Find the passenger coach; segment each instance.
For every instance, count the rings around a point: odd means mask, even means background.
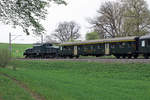
[[[115,38],[111,39],[94,40],[79,42],[70,42],[62,43],[60,46],[60,56],[65,58],[68,57],[72,58],[74,57],[78,58],[80,56],[95,56],[97,57],[107,55],[113,55],[117,58],[121,58],[120,57],[124,58],[128,57],[129,58],[133,57],[136,58],[138,57],[138,46],[139,38],[134,36],[134,37]],[[143,48],[142,50],[144,50]]]

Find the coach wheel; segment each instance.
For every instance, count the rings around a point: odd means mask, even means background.
[[[66,59],[68,57],[66,56],[62,57]]]
[[[79,57],[80,56],[76,56],[77,60]]]
[[[73,57],[74,56],[70,56],[68,57],[72,59]]]
[[[144,55],[145,60],[146,59],[149,59],[149,56],[148,55]]]
[[[33,56],[31,55],[27,56],[30,58],[33,58]]]
[[[131,59],[132,57],[132,55],[128,55],[128,58]]]
[[[127,57],[124,55],[121,57],[125,59]]]
[[[138,58],[138,55],[136,55],[132,56],[136,59]]]
[[[96,57],[100,57],[100,55],[96,55]]]

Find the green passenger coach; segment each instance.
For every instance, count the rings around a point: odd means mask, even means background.
[[[139,53],[143,55],[144,57],[144,58],[148,59],[150,55],[150,36],[148,35],[146,36],[141,36],[139,40],[139,47],[138,45],[139,49]]]
[[[78,58],[80,56],[95,56],[97,57],[107,55],[113,55],[117,57],[118,58],[123,57],[121,58],[126,58],[126,57],[130,58],[132,57],[137,58],[138,56],[137,49],[138,51],[137,43],[138,45],[137,41],[138,37],[134,36],[132,37],[116,38],[108,39],[94,40],[78,42],[68,42],[60,44],[60,56],[65,58],[68,57],[72,58],[74,57]]]

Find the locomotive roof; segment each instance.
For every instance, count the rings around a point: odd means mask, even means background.
[[[140,37],[140,39],[150,39],[150,34],[143,36]]]
[[[52,46],[52,43],[36,43],[32,45],[36,47],[37,46],[50,45]]]
[[[66,46],[68,46],[71,45],[69,46],[74,45],[82,45],[91,44],[104,43],[118,42],[126,42],[131,41],[135,41],[135,38],[137,38],[137,36],[133,36],[129,37],[125,37],[113,38],[107,39],[93,40],[86,41],[76,42],[65,42],[59,45]]]

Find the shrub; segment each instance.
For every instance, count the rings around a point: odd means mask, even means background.
[[[11,57],[10,53],[8,49],[4,49],[0,48],[0,67],[4,68],[5,67],[8,65],[11,59]]]

